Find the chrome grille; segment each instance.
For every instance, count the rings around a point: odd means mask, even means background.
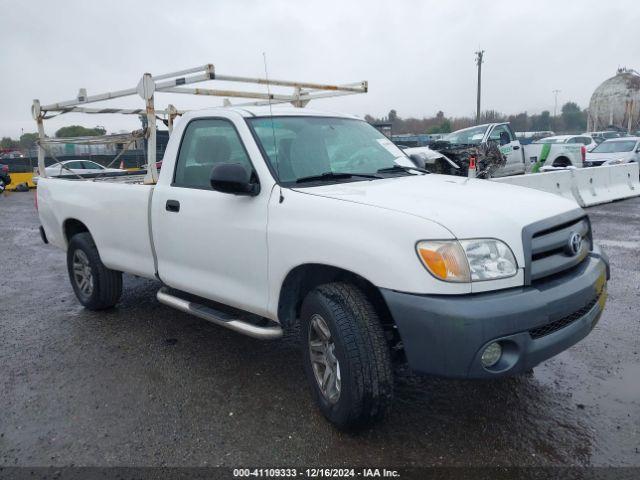
[[[592,249],[592,242],[590,224],[587,216],[583,217],[548,228],[534,233],[531,238],[530,249],[531,253],[529,279],[534,281],[563,272],[574,267],[583,261]],[[569,251],[569,243],[572,233],[579,233],[582,238],[582,245],[579,251],[575,253]]]

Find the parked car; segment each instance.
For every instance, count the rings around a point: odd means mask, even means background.
[[[302,349],[302,359],[314,399],[325,416],[340,428],[358,427],[382,419],[393,401],[393,361],[406,361],[413,371],[447,377],[489,379],[523,373],[589,335],[604,309],[609,271],[607,258],[594,242],[588,216],[574,201],[532,189],[480,180],[423,173],[383,134],[358,117],[294,108],[281,109],[228,107],[187,112],[173,129],[156,185],[125,183],[121,176],[95,182],[71,178],[41,178],[37,193],[42,239],[65,250],[70,281],[80,303],[93,311],[116,306],[123,290],[122,271],[163,282],[156,298],[164,304],[244,334],[265,340],[280,338],[284,332],[299,332]],[[487,126],[471,136],[475,142],[492,136],[495,126]],[[499,138],[504,138],[509,129],[501,128]]]
[[[617,138],[622,136],[620,132],[614,130],[604,131],[586,132],[582,135],[587,135],[593,138],[595,142],[599,144],[608,139]]]
[[[2,164],[0,164],[0,193],[4,192],[4,189],[5,191],[7,185],[11,184],[11,177],[10,177],[8,165]]]
[[[585,166],[591,167],[596,166],[621,164],[632,162],[640,162],[640,137],[625,137],[621,138],[616,138],[607,140],[599,144],[595,149],[588,153],[586,157]]]
[[[120,173],[125,172],[125,170],[114,168],[107,168],[95,162],[84,159],[66,160],[48,167],[45,169],[47,177],[53,177],[77,174],[82,175],[86,175],[104,173]],[[38,176],[34,176],[33,181],[36,185],[40,179]]]
[[[22,152],[18,151],[10,151],[12,152],[7,152],[1,155],[0,154],[0,159],[11,159],[24,158],[24,154]]]
[[[461,175],[467,177],[469,165],[475,162],[478,157],[485,157],[487,161],[485,176],[497,177],[525,173],[525,164],[522,147],[508,123],[491,123],[462,129],[451,133],[439,140],[429,144],[430,149],[440,152],[461,167],[451,174]]]
[[[82,159],[80,160],[69,160],[63,161],[58,164],[53,165],[46,168],[47,176],[56,176],[74,173],[83,174],[108,173],[112,173],[123,172],[124,170],[116,168],[107,168],[90,160]]]
[[[585,146],[587,152],[595,148],[598,144],[592,137],[586,134],[580,135],[559,135],[547,137],[535,141],[532,143],[543,144],[547,143],[554,144],[576,144]]]
[[[586,142],[592,141],[591,137],[584,136],[560,135],[558,136],[548,137],[537,140],[528,145],[524,146],[525,157],[529,160],[532,172],[538,172],[543,167],[551,167],[560,168],[573,167],[582,168],[586,156],[587,150]]]

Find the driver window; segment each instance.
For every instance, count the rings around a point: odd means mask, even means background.
[[[490,135],[489,140],[495,141],[502,145],[510,142],[514,140],[513,139],[509,131],[505,125],[497,125],[492,131]]]
[[[237,132],[231,121],[220,119],[201,119],[190,122],[184,133],[177,160],[173,186],[192,188],[211,189],[210,182],[210,177],[213,166],[219,163],[238,163],[244,166],[248,177],[253,170],[251,163]]]

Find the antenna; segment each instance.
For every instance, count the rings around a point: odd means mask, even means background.
[[[268,72],[267,65],[266,53],[263,51],[263,58],[265,74],[268,97],[268,102],[269,108],[273,142],[274,150],[274,155],[276,171],[279,180],[280,180],[279,171],[278,146],[276,142],[275,126],[273,121],[272,102],[272,96],[270,90],[270,85]],[[282,193],[282,189],[280,187],[280,204],[284,199]]]

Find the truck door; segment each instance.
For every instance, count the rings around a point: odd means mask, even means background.
[[[523,151],[521,146],[508,124],[500,124],[493,127],[489,134],[488,140],[497,142],[501,151],[506,157],[507,161],[505,166],[502,170],[498,172],[498,175],[511,175],[524,173],[525,169]]]
[[[155,188],[152,200],[152,230],[160,279],[171,287],[258,314],[267,309],[267,208],[270,192],[263,188],[257,196],[243,196],[213,191],[210,185],[210,176],[213,166],[220,163],[239,163],[246,169],[248,176],[254,169],[239,133],[231,121],[224,118],[202,118],[191,120],[184,128],[171,181],[164,180],[169,172],[163,172],[162,181]]]

